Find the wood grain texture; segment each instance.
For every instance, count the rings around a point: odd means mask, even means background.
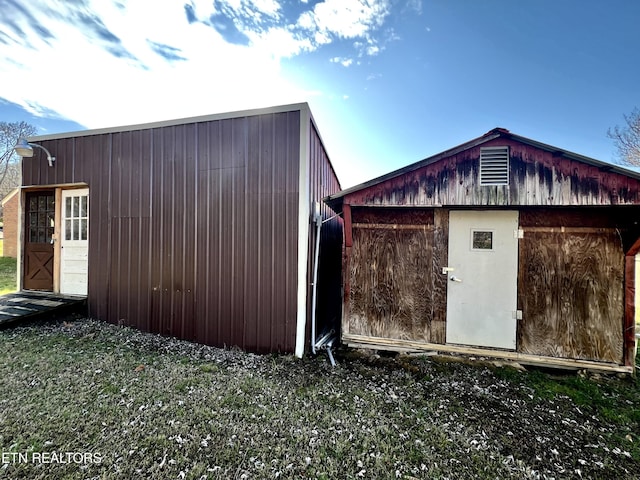
[[[579,232],[575,230],[560,232],[528,231],[524,228],[524,238],[520,240],[518,302],[524,316],[518,327],[518,352],[545,356],[622,363],[623,344],[622,325],[624,310],[623,298],[624,258],[620,237],[614,229],[604,233]]]
[[[603,172],[597,167],[519,142],[513,139],[499,138],[484,143],[482,147],[495,146],[508,146],[510,150],[509,184],[496,186],[481,185],[479,167],[480,147],[477,146],[442,157],[430,164],[422,165],[403,174],[352,192],[344,197],[344,202],[353,205],[404,206],[516,206],[571,206],[636,205],[640,204],[640,180],[614,172]]]
[[[448,266],[448,248],[449,226],[449,211],[442,209],[436,209],[434,213],[434,231],[432,265],[433,291],[431,332],[431,343],[444,344],[446,341],[446,321],[448,276],[442,274],[442,268]]]
[[[391,229],[353,228],[353,245],[350,255],[348,272],[350,288],[345,319],[344,331],[351,334],[365,335],[377,337],[431,341],[432,300],[433,294],[432,263],[433,230],[426,225],[420,229]]]

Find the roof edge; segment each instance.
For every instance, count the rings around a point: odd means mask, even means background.
[[[30,141],[40,141],[105,134],[175,126],[203,122],[269,114],[297,111],[311,110],[307,102],[296,103],[244,110],[230,111],[191,117],[177,118],[145,123],[126,125],[57,133],[53,134],[32,136],[27,139]]]

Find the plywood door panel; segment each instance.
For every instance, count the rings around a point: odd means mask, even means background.
[[[432,269],[433,265],[433,225],[387,225],[383,228],[364,225],[353,229],[353,244],[350,262],[350,289],[347,323],[345,331],[354,334],[396,339],[408,339],[428,342],[432,341],[433,295]]]
[[[519,302],[523,310],[523,319],[520,323],[518,349],[521,353],[577,359],[622,363],[623,337],[622,333],[624,296],[624,255],[619,235],[614,229],[598,232],[588,228],[580,229],[525,229],[520,248]]]

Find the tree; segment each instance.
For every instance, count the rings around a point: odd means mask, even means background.
[[[36,127],[24,121],[10,123],[6,122],[0,122],[0,200],[10,192],[14,188],[19,186],[21,182],[21,178],[20,157],[15,153],[13,149],[18,139],[22,137],[28,137],[37,133]]]
[[[640,109],[634,108],[630,115],[624,115],[625,125],[621,127],[617,126],[608,130],[607,135],[609,138],[613,139],[621,161],[625,164],[630,165],[640,166]]]

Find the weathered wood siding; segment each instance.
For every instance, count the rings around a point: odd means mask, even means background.
[[[524,316],[517,324],[517,355],[542,358],[546,361],[552,358],[633,366],[633,333],[634,255],[640,248],[640,180],[634,175],[597,161],[525,139],[520,140],[504,131],[491,131],[488,140],[481,138],[336,195],[328,200],[330,204],[341,205],[345,213],[344,298],[343,332],[351,342],[395,348],[414,348],[422,344],[445,344],[447,276],[441,274],[442,267],[447,266],[448,214],[451,209],[518,209],[524,237],[519,242],[518,307]],[[509,180],[507,186],[480,185],[480,157],[481,147],[509,146]],[[413,215],[423,215],[418,221]]]
[[[500,138],[487,142],[481,146],[510,146],[510,170],[509,185],[499,186],[481,186],[479,178],[480,147],[472,148],[376,185],[353,192],[345,196],[344,202],[351,205],[404,206],[509,206],[513,205],[534,206],[569,206],[638,204],[640,200],[640,181],[635,179],[567,158],[507,139]]]
[[[624,268],[624,253],[619,232],[611,226],[611,219],[598,212],[566,213],[559,212],[523,211],[520,220],[524,235],[519,244],[518,304],[524,315],[518,326],[517,352],[555,357],[623,363]]]
[[[444,322],[441,314],[442,308],[446,303],[441,278],[437,271],[443,248],[436,248],[436,241],[443,233],[437,230],[441,224],[440,219],[436,222],[433,210],[400,211],[396,210],[386,211],[366,209],[355,209],[352,213],[353,242],[349,262],[349,281],[350,287],[349,302],[344,319],[343,328],[346,333],[377,337],[438,343],[444,343]]]

